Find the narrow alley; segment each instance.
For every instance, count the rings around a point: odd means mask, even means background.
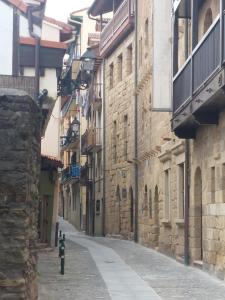
[[[82,300],[96,299],[113,300],[157,300],[161,299],[166,300],[182,299],[187,300],[223,300],[225,293],[225,284],[221,281],[212,277],[198,269],[190,267],[186,267],[172,259],[153,250],[144,247],[133,242],[109,238],[96,238],[89,237],[79,232],[71,225],[67,222],[61,219],[60,222],[60,228],[66,235],[66,255],[65,276],[60,275],[60,262],[58,256],[57,249],[53,252],[41,253],[39,260],[39,300],[57,300],[62,299],[69,300],[73,300],[77,299]]]

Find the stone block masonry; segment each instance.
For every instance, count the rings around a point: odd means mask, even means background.
[[[0,89],[0,299],[5,300],[37,300],[36,273],[37,256],[36,251],[37,229],[38,199],[38,188],[40,165],[40,139],[41,117],[40,110],[36,103],[28,96],[23,92],[16,90]]]

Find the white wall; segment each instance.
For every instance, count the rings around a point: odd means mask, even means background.
[[[13,9],[4,3],[0,1],[0,35],[1,39],[0,54],[0,74],[5,75],[12,75],[12,56],[13,52],[12,48],[13,44]]]
[[[171,99],[171,85],[172,63],[172,26],[171,22],[172,6],[172,0],[154,0],[153,27],[153,47],[154,51],[153,54],[153,108],[155,109],[170,110],[172,106]]]
[[[21,15],[20,16],[20,37],[30,37],[29,30],[29,26],[28,19]],[[41,28],[35,25],[33,27],[34,33],[38,35],[40,38],[41,34]]]
[[[41,146],[41,153],[48,156],[52,156],[59,159],[59,134],[60,114],[60,110],[61,102],[59,97],[56,102],[49,122],[46,130],[44,138],[42,139]]]
[[[60,27],[57,26],[53,24],[51,24],[45,21],[43,21],[42,30],[42,39],[45,40],[54,41],[58,42],[60,39]]]
[[[45,69],[45,76],[41,77],[40,78],[40,90],[47,89],[48,91],[48,96],[52,97],[52,98],[56,99],[57,95],[57,84],[56,69],[46,68]]]

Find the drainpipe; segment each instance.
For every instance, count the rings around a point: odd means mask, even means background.
[[[38,11],[39,11],[43,8],[43,4],[39,5],[41,6],[35,7],[29,6],[28,9],[28,14],[29,32],[30,36],[34,38],[35,40],[35,99],[37,100],[39,95],[40,85],[40,78],[39,74],[40,64],[40,42],[41,38],[35,33],[34,32],[32,17],[32,13]]]
[[[135,158],[134,162],[134,166],[135,196],[135,227],[134,238],[135,242],[138,242],[138,213],[139,209],[138,200],[138,163],[137,159],[138,155],[138,127],[138,121],[137,110],[138,96],[136,92],[137,91],[138,81],[138,58],[137,60],[138,40],[137,26],[138,18],[138,0],[135,0],[135,86],[134,107],[134,141],[135,145],[134,154]]]
[[[105,59],[103,61],[103,236],[107,235],[106,234],[105,221],[106,218],[105,217],[106,206],[105,202],[106,198],[106,160],[105,156],[106,150],[106,132],[105,128],[106,118],[105,97]]]
[[[190,142],[186,138],[185,143],[185,189],[184,193],[185,197],[184,221],[185,222],[184,233],[184,259],[185,265],[189,265],[189,204],[190,198],[189,200],[190,194],[189,188],[190,184],[189,180],[189,176],[190,160],[189,162],[190,156]],[[188,23],[188,19],[186,19],[185,22],[185,57],[187,60],[188,56],[189,40]],[[188,8],[188,4],[186,0],[186,5],[185,9],[187,13]]]
[[[184,220],[185,224],[184,233],[184,257],[185,265],[189,265],[189,211],[190,193],[190,189],[189,191],[190,183],[190,144],[189,140],[186,140],[185,143],[185,208],[184,213],[185,211]]]

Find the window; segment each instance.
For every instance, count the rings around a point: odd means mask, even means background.
[[[213,19],[211,7],[210,9],[209,7],[205,15],[204,24],[204,32],[205,34],[213,22]]]
[[[123,75],[122,68],[123,70],[123,58],[122,54],[118,56],[118,82],[122,81]]]
[[[128,117],[126,114],[124,117],[124,138],[123,136],[124,142],[124,157],[127,162],[128,154]]]
[[[166,220],[170,220],[170,171],[169,169],[164,171],[164,216]]]
[[[184,195],[185,191],[184,189],[185,185],[185,166],[183,162],[182,164],[178,165],[178,199],[178,218],[180,219],[184,219],[184,209],[185,205],[184,204],[185,199]]]
[[[212,167],[211,170],[211,203],[215,203],[215,189],[216,191],[215,186],[215,167]]]
[[[99,215],[101,211],[101,204],[100,200],[97,200],[96,203],[96,215]]]
[[[152,194],[150,189],[149,192],[149,218],[152,218]]]
[[[148,19],[146,19],[145,24],[145,43],[146,49],[149,45],[149,23]]]
[[[113,126],[113,135],[112,139],[113,149],[113,153],[112,158],[113,156],[113,162],[116,163],[117,161],[117,125],[116,121],[114,121]]]
[[[109,73],[110,79],[110,89],[112,89],[114,84],[114,65],[113,62],[110,66],[110,71],[109,69],[110,75]]]
[[[133,55],[133,49],[132,44],[128,46],[127,51],[127,75],[131,74],[132,72]]]
[[[139,64],[141,67],[142,63],[142,54],[143,56],[142,50],[143,44],[142,46],[143,41],[142,40],[142,36],[141,39],[139,41]]]

